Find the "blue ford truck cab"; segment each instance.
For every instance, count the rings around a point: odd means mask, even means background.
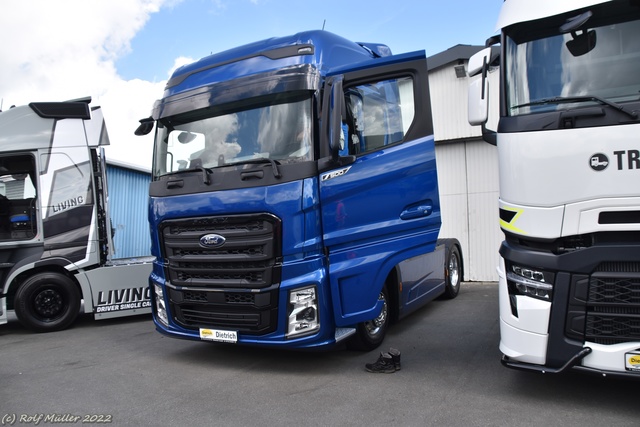
[[[155,102],[151,117],[142,120],[136,134],[156,133],[149,210],[153,254],[157,257],[150,279],[154,321],[158,332],[178,338],[297,349],[327,347],[346,339],[351,346],[368,351],[381,344],[390,321],[403,317],[437,296],[456,297],[463,274],[461,248],[455,239],[438,240],[441,219],[426,59],[424,51],[393,56],[386,45],[352,42],[326,31],[309,31],[286,37],[269,39],[212,55],[176,70],[168,81],[162,98]]]

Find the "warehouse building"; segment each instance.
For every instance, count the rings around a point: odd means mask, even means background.
[[[443,225],[439,237],[456,237],[461,241],[465,266],[464,281],[497,281],[498,250],[503,237],[499,224],[498,198],[499,193],[497,148],[482,140],[480,127],[470,127],[467,118],[468,93],[469,79],[466,72],[467,61],[473,54],[481,50],[483,46],[458,45],[428,58],[429,76],[436,146],[436,153]],[[498,90],[498,73],[497,69],[489,74],[492,89]],[[497,111],[491,111],[488,128],[497,129]],[[498,100],[498,91],[491,91],[489,99]]]

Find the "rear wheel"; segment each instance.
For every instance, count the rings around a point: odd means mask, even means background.
[[[378,300],[384,302],[380,314],[374,319],[358,324],[356,334],[349,343],[349,347],[354,350],[369,351],[375,349],[383,342],[389,323],[389,301],[386,287],[379,294]]]
[[[447,250],[447,254],[445,262],[445,287],[444,298],[453,299],[458,295],[462,278],[462,263],[459,250],[454,244]]]
[[[19,321],[27,328],[37,332],[47,332],[61,330],[70,326],[78,316],[81,298],[78,288],[70,278],[58,273],[49,272],[40,273],[30,277],[21,284],[15,295],[14,308]]]

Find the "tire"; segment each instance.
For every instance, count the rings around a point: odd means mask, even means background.
[[[70,278],[58,273],[48,272],[33,275],[22,283],[15,294],[14,307],[16,315],[23,326],[37,332],[51,332],[66,329],[75,321],[79,313],[81,297],[77,286]]]
[[[370,351],[380,346],[384,339],[390,322],[389,309],[389,300],[386,288],[383,288],[379,295],[379,300],[383,300],[383,306],[380,315],[375,319],[358,324],[356,330],[356,335],[350,340],[348,345],[351,350]]]
[[[462,277],[462,263],[459,249],[454,244],[448,248],[445,263],[445,289],[443,297],[447,299],[453,299],[459,294]]]

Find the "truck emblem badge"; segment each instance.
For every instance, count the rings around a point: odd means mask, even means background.
[[[604,154],[600,153],[595,153],[597,154],[593,154],[590,158],[590,166],[593,170],[597,171],[601,171],[607,168],[609,161],[608,157]]]
[[[321,181],[325,181],[334,178],[345,175],[349,170],[352,167],[350,166],[339,170],[330,172],[322,175],[321,177]]]
[[[217,234],[208,234],[202,236],[199,241],[201,246],[207,248],[216,248],[222,246],[226,241],[225,237]]]

